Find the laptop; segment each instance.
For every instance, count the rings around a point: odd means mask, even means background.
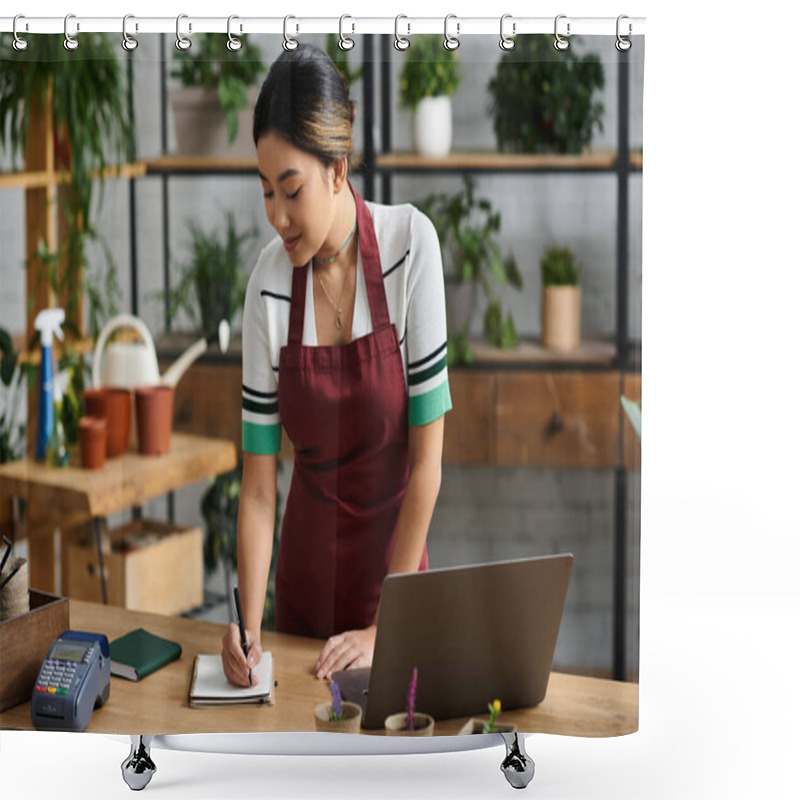
[[[418,667],[417,709],[440,720],[486,713],[488,703],[499,697],[505,709],[533,707],[544,699],[573,563],[572,553],[388,576],[384,581],[372,668],[342,670],[333,674],[344,698],[362,706],[362,724],[365,729],[382,729],[386,716],[404,710],[413,668]]]

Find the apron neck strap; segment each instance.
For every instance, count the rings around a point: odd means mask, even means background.
[[[363,264],[367,293],[373,328],[375,330],[390,324],[379,251],[372,217],[363,199],[348,180],[348,185],[353,195],[356,206],[358,233],[358,246]],[[302,344],[305,310],[307,279],[308,270],[311,262],[301,267],[293,267],[292,288],[289,329],[288,343],[294,345]]]

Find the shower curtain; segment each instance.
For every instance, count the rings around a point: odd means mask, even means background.
[[[557,673],[638,683],[640,495],[643,36],[629,49],[617,49],[614,36],[571,36],[519,35],[498,47],[498,35],[457,38],[453,28],[448,50],[441,35],[411,35],[408,49],[394,47],[395,37],[354,35],[354,48],[342,50],[336,35],[308,34],[298,38],[330,53],[347,80],[356,111],[350,173],[354,187],[369,203],[416,206],[432,221],[439,243],[447,320],[446,348],[437,353],[438,377],[405,363],[409,400],[445,386],[453,405],[445,416],[441,485],[426,540],[431,570],[572,552],[575,558],[551,667]],[[120,49],[117,35],[76,34],[80,47],[46,46],[41,35],[28,35],[29,49],[17,52],[3,33],[2,90],[12,104],[23,98],[35,141],[13,133],[3,140],[2,326],[27,349],[33,311],[48,305],[65,306],[72,340],[90,341],[104,321],[122,310],[139,316],[154,334],[167,360],[227,314],[235,330],[230,354],[202,362],[175,392],[176,428],[241,441],[242,405],[241,332],[244,291],[260,252],[276,235],[265,217],[251,134],[252,105],[268,69],[285,49],[281,35],[247,34],[240,50],[226,48],[228,36],[182,32],[194,41],[182,52],[168,35],[139,35],[136,49]],[[208,512],[209,497],[238,489],[237,475],[215,485],[189,488],[144,506],[142,516],[199,526],[205,535],[205,603],[185,610],[187,616],[222,623],[231,620],[229,585],[235,578],[235,503]],[[121,89],[93,118],[67,105],[71,98],[93,103],[95,80],[100,94],[111,85]],[[278,472],[278,534],[294,470],[290,453]],[[51,106],[36,107],[25,93],[39,75],[52,77]],[[14,175],[69,173],[71,190],[55,180],[32,188]],[[74,424],[81,413],[81,370],[73,362]],[[274,591],[270,582],[265,606],[265,638],[274,630]],[[514,712],[489,690],[486,704],[500,700],[500,722]],[[626,732],[638,729],[638,710],[633,707],[625,720]],[[519,611],[522,624],[538,612],[530,606]],[[11,459],[24,456],[24,441],[17,440]],[[215,403],[203,405],[203,393],[217,391]],[[10,109],[1,120],[17,131]],[[205,409],[191,424],[193,403]],[[207,732],[199,712],[196,733]],[[72,79],[81,91],[60,88]],[[91,170],[107,170],[101,184]],[[125,163],[121,176],[109,168]]]

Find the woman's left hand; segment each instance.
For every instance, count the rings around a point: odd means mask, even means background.
[[[316,678],[330,679],[333,672],[349,668],[364,667],[371,667],[376,635],[376,625],[364,629],[348,631],[328,639],[321,652],[315,667]]]

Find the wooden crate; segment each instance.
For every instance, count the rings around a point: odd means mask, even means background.
[[[142,519],[109,531],[105,540],[103,558],[107,587],[108,603],[134,610],[163,614],[177,614],[201,605],[203,600],[202,532],[197,528],[189,528],[158,521]],[[96,547],[87,543],[68,546],[68,583],[70,596],[77,599],[102,603],[102,592]]]
[[[33,590],[29,590],[29,613],[0,622],[0,711],[30,699],[43,660],[50,645],[57,636],[69,629],[69,606],[68,599]]]

